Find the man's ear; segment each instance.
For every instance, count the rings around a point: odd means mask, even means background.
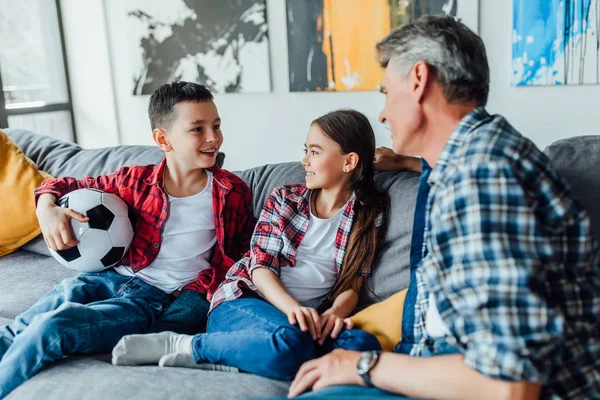
[[[351,172],[357,167],[359,161],[359,157],[357,153],[353,152],[351,152],[345,156],[345,160],[343,168],[344,172],[350,173]]]
[[[411,87],[413,95],[417,98],[418,102],[421,103],[425,94],[425,92],[431,76],[431,71],[429,66],[423,61],[418,61],[414,66],[412,70],[410,75],[411,83],[412,87]]]
[[[159,147],[165,152],[172,150],[172,148],[168,140],[165,129],[159,128],[155,128],[152,133],[153,139],[158,147]]]

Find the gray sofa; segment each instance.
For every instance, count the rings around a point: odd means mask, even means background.
[[[288,383],[246,374],[202,371],[176,368],[140,367],[118,367],[111,365],[109,354],[70,357],[44,370],[9,395],[8,399],[165,399],[236,399],[287,395]],[[369,286],[361,295],[359,308],[363,308],[408,286],[408,263],[414,204],[418,185],[418,174],[410,172],[381,172],[376,175],[377,182],[389,192],[391,200],[391,218],[383,249]],[[79,177],[109,173],[124,165],[156,163],[162,158],[162,153],[156,147],[136,146],[123,146],[111,148],[83,150],[74,145],[22,130],[9,129],[5,131],[40,168],[55,176],[72,176]],[[5,324],[26,309],[61,280],[75,274],[51,258],[41,238],[37,238],[18,251],[0,259],[0,324]],[[595,175],[600,169],[600,136],[588,136],[559,141],[545,150],[561,173],[571,182],[576,194],[591,213],[596,227],[600,227],[600,180]],[[247,182],[253,193],[253,212],[257,216],[271,190],[280,184],[303,182],[303,169],[298,162],[257,167],[236,173]]]

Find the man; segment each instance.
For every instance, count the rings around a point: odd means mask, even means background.
[[[411,282],[403,314],[403,338],[395,353],[361,353],[341,350],[304,364],[290,388],[290,398],[310,389],[315,391],[300,398],[385,399],[389,398],[474,399],[594,398],[600,395],[600,282],[598,246],[591,238],[589,218],[543,154],[499,116],[490,116],[485,110],[489,89],[489,70],[483,41],[466,27],[452,18],[428,16],[395,31],[376,45],[385,71],[381,89],[387,100],[379,119],[391,127],[394,153],[422,156],[423,170],[416,208],[411,256]]]

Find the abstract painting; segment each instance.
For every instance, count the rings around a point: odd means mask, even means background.
[[[600,82],[600,0],[514,0],[513,5],[512,77],[512,84],[518,86],[541,85],[567,85],[596,84]]]
[[[445,14],[455,16],[476,32],[478,27],[478,0],[287,0],[288,51],[290,91],[342,91],[377,90],[383,73],[377,61],[375,45],[393,29],[410,22],[425,14]]]
[[[266,15],[266,0],[127,0],[127,10],[130,36],[134,51],[133,95],[151,94],[164,83],[179,80],[191,81],[205,84],[216,93],[235,92],[269,92],[271,88],[268,33]]]

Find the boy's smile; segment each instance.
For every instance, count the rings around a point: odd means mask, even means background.
[[[171,125],[167,130],[166,137],[171,149],[167,153],[167,157],[171,158],[173,162],[187,169],[208,168],[212,167],[216,161],[216,157],[223,141],[221,129],[221,121],[215,104],[211,101],[204,102],[181,102],[172,107],[175,118]]]

